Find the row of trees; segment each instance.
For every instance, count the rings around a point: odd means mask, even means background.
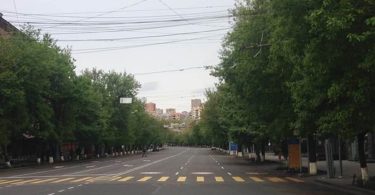
[[[128,73],[105,72],[98,70],[86,70],[79,76],[74,71],[74,61],[70,55],[69,50],[58,47],[53,39],[48,35],[41,35],[39,31],[27,27],[23,31],[8,38],[0,38],[0,156],[7,159],[27,156],[36,158],[44,156],[60,157],[64,144],[69,146],[68,153],[80,154],[84,153],[99,154],[136,150],[146,146],[163,144],[166,140],[168,132],[163,128],[163,124],[150,116],[144,110],[144,103],[134,97],[141,85]],[[129,97],[133,99],[132,104],[120,104],[119,97]]]
[[[221,53],[221,62],[212,73],[221,80],[216,91],[208,91],[207,95],[208,99],[203,112],[201,121],[198,125],[205,140],[209,139],[212,144],[225,147],[230,139],[242,145],[255,144],[257,154],[264,152],[265,143],[269,142],[283,144],[287,138],[295,136],[308,138],[310,162],[316,162],[315,138],[341,137],[343,139],[357,139],[359,156],[363,180],[368,180],[364,143],[365,134],[374,130],[375,124],[375,2],[367,0],[348,0],[342,1],[320,0],[240,0],[232,12],[235,16],[233,30],[226,36]]]

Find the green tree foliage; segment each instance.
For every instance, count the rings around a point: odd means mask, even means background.
[[[264,144],[266,140],[281,141],[297,132],[301,136],[311,137],[313,135],[318,135],[324,138],[337,135],[346,138],[358,137],[361,166],[365,167],[363,144],[363,138],[366,133],[374,130],[374,108],[375,97],[374,92],[375,36],[374,1],[364,0],[360,1],[352,0],[339,1],[323,0],[319,1],[309,0],[240,0],[232,13],[235,17],[232,31],[226,36],[221,54],[221,62],[213,73],[220,81],[217,91],[209,94],[202,119],[203,129],[209,129],[210,135],[221,134],[227,134],[229,138],[239,143],[247,142]]]
[[[99,70],[86,70],[80,75],[76,75],[74,71],[74,62],[70,55],[69,50],[59,48],[49,35],[41,35],[39,31],[27,26],[23,31],[9,38],[0,38],[0,150],[0,154],[9,152],[11,156],[24,155],[33,155],[37,156],[46,155],[59,156],[60,145],[66,143],[73,143],[82,150],[89,151],[94,147],[97,154],[110,153],[114,151],[118,151],[131,150],[144,146],[159,145],[165,143],[168,136],[167,130],[163,128],[162,123],[147,114],[144,110],[143,103],[135,98],[140,85],[132,75],[126,73],[106,72]],[[133,104],[119,104],[120,97],[129,97],[133,99]],[[35,144],[34,148],[24,148],[27,143]],[[7,151],[8,147],[12,151]]]

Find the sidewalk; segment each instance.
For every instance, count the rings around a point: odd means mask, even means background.
[[[351,192],[354,194],[375,194],[375,190],[372,190],[355,186],[352,185],[353,179],[353,175],[355,174],[357,178],[361,178],[361,175],[359,162],[353,161],[343,160],[342,162],[343,170],[342,177],[340,177],[340,169],[339,162],[337,159],[334,163],[336,178],[328,178],[327,175],[323,175],[311,176],[311,181],[313,181],[320,184],[327,185],[347,191]],[[367,163],[370,178],[375,176],[375,163]],[[317,161],[318,170],[326,172],[326,161]],[[266,154],[266,160],[279,161],[278,157],[272,154]],[[304,168],[308,167],[308,158],[302,158],[302,164]]]

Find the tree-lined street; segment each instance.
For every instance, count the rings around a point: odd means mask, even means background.
[[[257,194],[333,194],[332,190],[317,185],[296,177],[284,175],[274,170],[275,165],[252,165],[242,159],[237,159],[223,154],[218,151],[212,151],[208,148],[169,147],[159,152],[149,153],[147,157],[143,158],[139,155],[101,160],[97,161],[93,160],[80,163],[62,164],[29,168],[22,168],[10,171],[0,172],[0,194],[20,194],[37,195],[70,194],[165,194],[205,194],[209,193],[216,194],[249,194],[249,192]]]

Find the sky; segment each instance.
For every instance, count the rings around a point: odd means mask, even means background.
[[[210,71],[203,67],[208,66],[214,66],[220,63],[220,51],[223,38],[230,29],[233,23],[228,10],[233,9],[235,0],[129,0],[125,1],[73,0],[1,0],[0,12],[3,13],[3,17],[17,27],[26,23],[33,25],[44,33],[50,33],[60,47],[70,47],[72,51],[72,56],[75,60],[76,71],[78,75],[82,70],[95,68],[107,71],[125,72],[134,75],[136,80],[140,82],[141,86],[138,97],[147,99],[147,102],[154,102],[159,109],[176,108],[179,112],[190,111],[190,101],[197,98],[205,100],[204,94],[206,89],[213,88],[218,80],[210,75]]]

